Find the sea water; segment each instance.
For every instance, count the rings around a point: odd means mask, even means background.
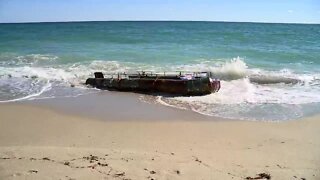
[[[152,102],[193,111],[210,116],[250,120],[283,120],[294,119],[319,113],[320,109],[320,25],[302,24],[271,24],[249,23],[203,22],[84,22],[0,24],[0,102],[22,101],[46,98],[73,97],[89,93],[94,93],[98,92],[83,85],[87,77],[93,76],[93,71],[102,71],[108,73],[144,71],[160,72],[165,71],[211,71],[214,78],[221,80],[221,90],[217,93],[204,96],[190,97],[174,97],[157,95],[149,97],[142,95],[141,100],[152,99]]]

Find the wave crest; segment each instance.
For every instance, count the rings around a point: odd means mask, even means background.
[[[209,69],[212,73],[215,78],[218,78],[224,80],[232,80],[241,79],[247,76],[248,67],[242,58],[238,57],[236,58],[234,58],[230,61],[225,62],[221,67],[214,67]]]

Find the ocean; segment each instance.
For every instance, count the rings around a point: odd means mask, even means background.
[[[99,92],[99,90],[88,88],[83,84],[88,77],[92,76],[94,71],[101,71],[109,73],[144,71],[164,72],[162,71],[211,71],[214,78],[221,80],[221,90],[217,93],[204,96],[192,97],[171,97],[159,95],[136,95],[140,100],[192,111],[209,116],[237,119],[265,121],[280,121],[300,118],[320,113],[320,25],[302,24],[233,23],[221,22],[176,22],[172,21],[160,22],[145,22],[124,22],[88,22],[42,23],[0,24],[0,103],[56,98],[75,97]]]

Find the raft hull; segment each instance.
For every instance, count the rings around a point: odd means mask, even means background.
[[[162,78],[157,77],[155,78],[125,78],[121,79],[113,78],[88,78],[85,84],[101,89],[121,91],[146,92],[151,93],[153,92],[164,93],[180,95],[191,96],[204,95],[216,92],[220,89],[220,81],[213,81],[208,77],[198,77],[190,80],[177,78]]]

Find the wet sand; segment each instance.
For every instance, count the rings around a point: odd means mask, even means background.
[[[20,104],[39,106],[44,107],[68,114],[73,115],[106,121],[173,121],[182,120],[186,121],[201,120],[222,120],[219,119],[203,115],[190,111],[183,110],[166,106],[155,102],[155,97],[150,95],[144,95],[136,93],[109,91],[100,91],[95,93],[71,98],[62,98],[46,99],[31,101],[20,102]]]
[[[57,100],[17,103],[0,104],[0,179],[248,179],[253,178],[268,179],[270,174],[271,179],[320,179],[320,116],[278,123],[239,121],[228,121],[217,118],[208,118],[194,113],[177,110],[167,107],[136,102],[136,98],[125,97],[121,100],[122,95],[112,97],[128,103],[101,103],[107,100],[113,100],[110,96],[101,96],[98,105],[88,99],[87,104],[78,102],[78,98],[66,100]],[[91,106],[91,111],[84,111]]]

